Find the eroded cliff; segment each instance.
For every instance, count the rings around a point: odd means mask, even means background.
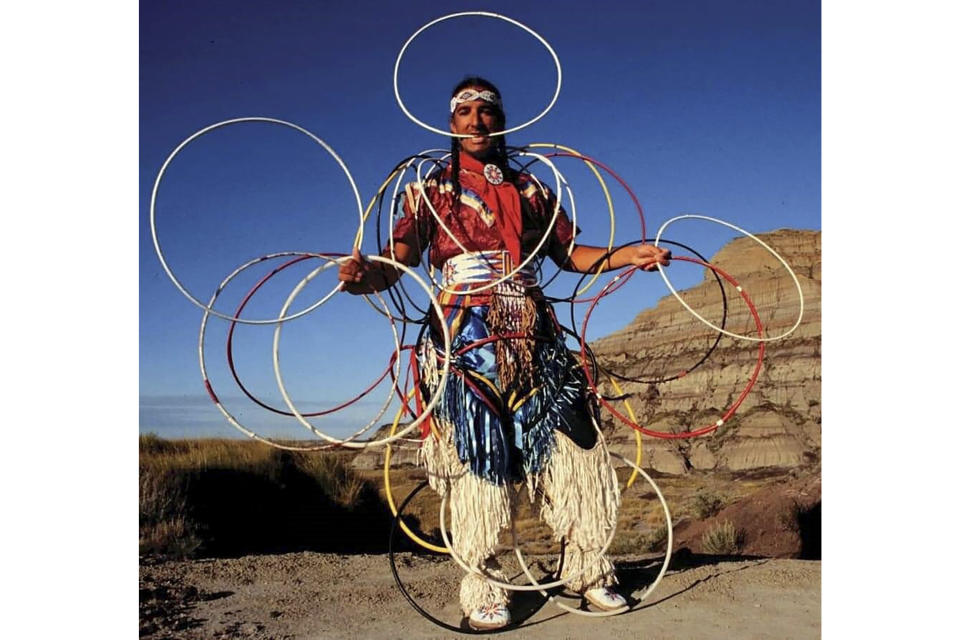
[[[820,310],[820,231],[781,230],[757,236],[779,253],[795,271],[805,300],[801,325],[786,338],[767,343],[757,382],[735,414],[712,434],[691,439],[669,440],[644,436],[644,467],[671,474],[682,474],[692,469],[740,471],[771,467],[792,468],[818,465],[820,456],[820,357],[821,335]],[[674,433],[715,423],[738,398],[758,363],[758,343],[723,336],[706,362],[678,379],[666,382],[620,382],[640,423],[650,429]],[[697,320],[673,296],[666,296],[655,307],[638,315],[627,327],[591,344],[599,362],[619,375],[642,380],[656,380],[693,366],[714,342],[717,333]],[[800,306],[795,282],[776,258],[750,238],[738,238],[723,248],[709,261],[735,278],[754,302],[766,336],[781,335],[795,323]],[[701,283],[680,293],[692,308],[717,325],[723,317],[723,299],[712,271],[706,270]],[[726,328],[735,333],[757,336],[754,317],[733,286],[725,283],[728,311]],[[635,446],[631,432],[604,411],[603,425],[612,449],[632,458]],[[608,382],[600,386],[604,395],[617,396]],[[614,404],[623,413],[623,401]]]

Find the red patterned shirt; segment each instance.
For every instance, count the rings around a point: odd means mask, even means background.
[[[500,215],[496,191],[481,172],[466,167],[477,168],[478,162],[464,155],[461,161],[460,178],[461,196],[457,207],[453,202],[453,184],[449,165],[439,176],[434,175],[423,182],[423,193],[416,182],[405,186],[404,215],[396,224],[393,231],[394,240],[413,247],[418,257],[429,244],[429,262],[440,269],[450,257],[469,251],[508,250],[496,217]],[[557,205],[555,196],[549,188],[528,174],[512,172],[503,183],[518,193],[522,219],[521,251],[524,259],[534,250],[548,228]],[[538,254],[563,261],[576,232],[565,211],[560,206],[553,227]],[[437,217],[449,231],[444,230],[438,222]],[[430,211],[431,205],[437,214]]]

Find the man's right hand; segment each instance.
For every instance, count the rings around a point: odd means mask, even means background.
[[[357,294],[372,293],[375,289],[368,283],[368,274],[372,267],[370,263],[364,260],[357,247],[353,247],[351,258],[341,264],[339,269],[338,278],[342,283],[341,288],[345,291],[352,294]]]
[[[400,278],[402,271],[382,262],[366,260],[360,253],[358,248],[354,247],[350,258],[340,265],[338,277],[342,284],[341,289],[352,294],[367,294],[385,290],[394,284]],[[402,264],[409,266],[417,266],[419,262],[419,255],[408,245],[403,242],[396,241],[393,247],[395,259]],[[385,258],[389,252],[384,251]]]

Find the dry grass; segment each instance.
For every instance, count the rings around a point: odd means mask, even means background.
[[[375,488],[347,466],[347,458],[335,453],[304,454],[281,451],[255,441],[209,439],[168,441],[147,434],[140,437],[140,553],[182,557],[201,555],[228,555],[277,548],[311,548],[311,544],[341,546],[341,539],[354,534],[361,549],[366,538],[376,534],[371,531],[352,534],[339,526],[329,526],[348,515],[358,522],[355,526],[365,529],[366,522],[389,523],[388,511],[377,497]]]
[[[204,439],[178,440],[164,440],[153,434],[140,435],[140,474],[162,474],[168,472],[204,471],[219,469],[235,469],[254,470],[266,472],[275,465],[277,450],[265,444],[250,440]]]
[[[705,532],[701,539],[701,544],[704,552],[709,554],[718,555],[734,555],[739,553],[743,546],[744,539],[744,535],[743,531],[736,529],[730,521],[725,521],[712,527]]]
[[[646,533],[638,533],[618,532],[609,549],[609,554],[615,556],[619,555],[642,554],[658,551],[662,551],[668,537],[667,526],[664,524]]]

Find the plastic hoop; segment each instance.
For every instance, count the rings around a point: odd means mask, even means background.
[[[391,318],[390,325],[394,340],[395,351],[398,355],[394,362],[398,374],[393,377],[392,386],[379,410],[372,419],[343,442],[349,442],[355,440],[360,434],[364,433],[374,426],[386,412],[393,400],[393,392],[398,389],[399,381],[401,342],[395,323]],[[316,275],[339,263],[331,260],[306,276],[293,290],[297,293],[292,293],[288,300],[292,302],[293,297]],[[305,421],[301,423],[321,439],[324,435],[311,424]],[[275,333],[274,352],[273,350],[275,369],[279,377],[277,342]],[[385,313],[389,314],[389,309],[385,301],[379,292],[373,293],[383,306]],[[344,256],[338,256],[337,260],[343,261],[348,258]],[[291,414],[290,415],[299,419],[306,416]],[[319,416],[326,415],[333,412],[322,412]],[[285,395],[285,399],[290,407],[290,402]],[[278,324],[277,329],[282,325]]]
[[[252,439],[282,450],[307,452],[332,450],[341,444],[327,444],[312,446],[303,446],[287,445],[275,442],[258,434],[241,424],[223,405],[214,391],[206,371],[205,348],[206,329],[208,320],[211,315],[209,311],[205,311],[201,321],[198,339],[198,357],[201,374],[208,395],[227,422]],[[269,254],[261,258],[252,260],[240,266],[225,278],[210,299],[211,307],[228,283],[242,271],[260,262],[273,258],[291,255],[302,256],[300,252],[284,252],[275,254]],[[357,438],[372,427],[372,423],[364,429],[359,430],[345,440],[351,441]],[[312,257],[330,260],[330,258],[321,254],[308,254]]]
[[[626,382],[645,384],[662,384],[684,377],[704,364],[717,347],[723,335],[717,332],[713,343],[696,363],[673,375],[650,379],[634,378],[616,373],[596,361],[596,366],[608,376]],[[728,312],[728,303],[723,281],[717,271],[711,270],[712,274],[720,289],[723,314],[721,321],[721,326],[726,327]],[[691,247],[681,243],[661,238],[661,242],[685,249],[692,253],[704,263],[708,262],[707,258]],[[595,297],[583,300],[570,300],[571,326],[576,326],[573,304],[594,301]],[[624,285],[637,271],[632,271],[625,275],[619,274],[614,276],[614,280],[619,279]],[[619,285],[604,289],[603,297],[610,295],[619,289]],[[631,242],[621,245],[621,247],[631,246],[644,241],[640,240]],[[584,274],[581,278],[581,282],[588,274]],[[579,334],[575,336],[579,342]]]
[[[254,403],[271,412],[292,417],[290,413],[271,406],[253,395],[242,382],[236,369],[233,357],[233,339],[237,323],[231,321],[227,336],[226,351],[228,365],[234,381],[243,393]],[[376,388],[391,371],[393,359],[398,356],[392,355],[385,370],[376,380],[357,395],[350,399],[330,408],[304,414],[305,417],[315,417],[330,414],[353,404]],[[268,281],[275,275],[287,268],[312,257],[308,255],[301,255],[277,267],[253,286],[238,306],[235,313],[239,316],[254,294]],[[369,296],[365,295],[363,299],[375,310],[381,315],[387,315],[392,325],[397,321],[377,307],[369,300]],[[338,254],[331,254],[327,257],[342,257]],[[382,297],[378,296],[383,304]]]
[[[749,237],[765,248],[770,253],[785,267],[796,285],[798,291],[800,310],[796,321],[790,329],[780,335],[772,337],[753,337],[736,334],[715,325],[704,318],[690,307],[677,292],[667,277],[661,266],[657,263],[657,269],[671,293],[681,304],[686,309],[699,320],[711,328],[730,337],[757,342],[770,342],[784,338],[798,328],[803,318],[804,306],[804,298],[800,283],[795,273],[783,258],[768,245],[754,235],[730,223],[711,217],[695,214],[684,214],[670,219],[663,223],[657,233],[653,246],[658,246],[663,231],[672,223],[682,219],[699,219],[713,222],[737,231]],[[737,291],[741,290],[737,284]]]
[[[581,159],[597,179],[603,192],[610,217],[610,231],[607,248],[607,252],[612,252],[615,238],[615,212],[611,195],[604,179],[597,170],[595,161],[573,149],[554,143],[534,143],[526,145],[526,148],[552,148],[561,150],[565,153],[546,154],[546,157],[564,156]],[[592,287],[603,271],[601,263],[587,284],[580,288],[574,292],[573,297],[584,293]],[[568,194],[573,202],[572,192],[567,184]],[[568,256],[572,251],[574,243],[572,243]],[[641,223],[644,224],[641,208]],[[572,225],[576,228],[575,219]]]
[[[760,341],[758,347],[758,359],[750,379],[739,396],[716,422],[696,430],[673,433],[663,432],[647,429],[628,419],[615,409],[598,391],[594,377],[586,363],[586,327],[593,309],[604,294],[600,292],[586,313],[580,334],[581,358],[588,386],[594,393],[602,405],[613,415],[626,425],[646,435],[666,439],[680,439],[698,436],[714,431],[724,424],[738,408],[757,381],[765,352],[765,343]],[[731,276],[712,264],[691,258],[675,255],[671,260],[687,261],[709,268],[735,286],[750,310],[756,324],[758,332],[762,335],[763,330],[761,321],[749,296]],[[639,267],[634,265],[628,273],[636,271]],[[606,285],[610,287],[616,280]]]
[[[546,40],[536,32],[520,22],[499,14],[483,11],[466,11],[442,16],[422,26],[405,42],[400,51],[395,62],[393,76],[394,95],[401,110],[412,122],[429,131],[453,138],[466,138],[475,137],[470,134],[457,134],[430,126],[418,119],[409,111],[401,98],[398,83],[399,68],[404,54],[411,43],[425,30],[441,22],[459,17],[474,16],[487,17],[502,20],[520,28],[536,38],[547,50],[553,59],[557,72],[557,82],[554,94],[548,105],[541,113],[530,120],[517,126],[496,132],[489,132],[488,137],[503,136],[521,130],[543,118],[553,107],[559,95],[562,83],[562,71],[560,62],[555,52]]]
[[[274,370],[279,389],[285,402],[298,421],[318,436],[330,442],[340,444],[348,448],[363,448],[382,445],[398,440],[418,427],[431,413],[441,394],[436,393],[424,409],[422,414],[397,434],[383,439],[361,443],[355,443],[332,437],[319,431],[304,418],[294,405],[285,388],[279,366],[279,342],[282,325],[278,323],[275,328],[273,346],[273,358]],[[364,259],[390,265],[411,276],[427,293],[435,311],[439,317],[443,317],[443,311],[436,297],[426,283],[412,270],[402,263],[379,255],[367,255]],[[346,256],[319,267],[309,274],[292,290],[281,311],[281,317],[303,288],[312,278],[333,264],[340,264],[353,258]],[[449,330],[445,323],[441,323],[441,330],[443,335],[445,356],[437,388],[442,390],[446,382],[450,366],[451,338]]]
[[[641,464],[642,458],[642,439],[640,431],[634,430],[634,434],[636,443],[636,453],[635,464],[636,466],[627,481],[626,488],[630,488],[633,484],[638,474],[638,470]],[[629,416],[634,423],[637,423],[637,418],[628,398],[624,397],[622,400]],[[622,395],[623,392],[615,378],[611,376],[609,372],[605,372],[609,381],[617,394]]]
[[[387,443],[384,454],[384,471],[383,475],[384,485],[384,490],[390,510],[400,527],[409,539],[425,549],[439,553],[449,554],[449,548],[436,545],[424,540],[411,530],[404,521],[400,518],[393,495],[393,490],[390,478],[390,464],[392,456],[392,445]],[[389,435],[394,434],[405,409],[402,405],[392,423]],[[416,390],[412,390],[406,395],[409,399],[414,396]]]
[[[357,246],[362,242],[363,210],[358,189],[353,178],[344,162],[328,144],[311,132],[293,123],[268,117],[243,117],[218,122],[197,131],[184,140],[170,153],[158,172],[150,198],[150,227],[155,250],[165,272],[174,285],[188,300],[208,313],[220,318],[246,324],[271,324],[283,322],[302,316],[319,307],[337,292],[338,288],[334,289],[312,305],[287,317],[258,320],[242,319],[216,311],[203,303],[189,292],[179,281],[167,263],[161,248],[156,226],[156,201],[161,182],[168,167],[176,155],[192,141],[209,132],[228,125],[246,122],[263,122],[277,124],[291,128],[305,134],[325,149],[343,170],[355,196],[360,219]]]

